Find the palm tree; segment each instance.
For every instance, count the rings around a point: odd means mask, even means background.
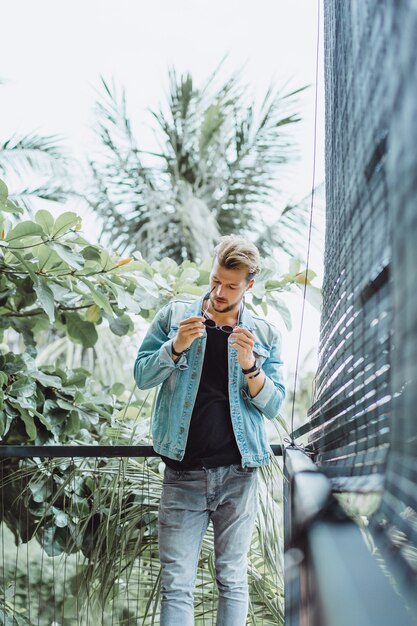
[[[0,138],[0,177],[6,181],[9,189],[9,200],[18,206],[24,209],[31,215],[35,209],[37,201],[44,200],[55,202],[65,202],[70,194],[70,186],[63,181],[68,181],[68,172],[69,160],[62,147],[60,138],[56,135],[43,136],[34,132],[25,135]],[[0,80],[0,85],[4,84],[5,80]]]
[[[277,177],[281,166],[288,161],[292,150],[288,130],[301,118],[290,111],[302,89],[286,93],[269,89],[260,106],[255,106],[236,74],[218,87],[219,74],[217,69],[200,89],[189,74],[179,76],[173,69],[169,72],[170,88],[167,106],[151,112],[156,125],[155,131],[160,150],[151,152],[138,147],[126,109],[125,91],[120,94],[102,78],[105,94],[98,102],[98,135],[106,151],[102,161],[91,161],[94,184],[88,195],[90,205],[102,220],[101,239],[121,253],[138,248],[149,261],[168,255],[179,263],[186,258],[198,261],[206,257],[219,235],[232,232],[247,233],[261,232],[264,222],[261,207],[272,203],[277,190]]]

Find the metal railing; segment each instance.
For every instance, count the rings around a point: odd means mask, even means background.
[[[400,597],[370,551],[357,525],[347,517],[333,496],[330,480],[317,467],[305,452],[295,447],[287,447],[284,452],[285,483],[284,487],[285,551],[285,602],[286,626],[390,626],[394,624],[409,626],[415,623]]]
[[[81,625],[126,626],[159,624],[160,569],[158,555],[157,532],[158,507],[162,482],[161,463],[151,446],[22,446],[0,445],[0,500],[2,523],[0,527],[1,572],[0,625],[72,626]],[[274,500],[274,493],[282,478],[274,466],[263,478],[261,491],[262,505],[260,527],[255,534],[249,560],[250,612],[248,623],[269,626],[283,622],[282,598],[283,594],[282,561],[275,531],[281,506]],[[204,539],[199,563],[195,600],[196,624],[203,626],[214,624],[217,600],[211,530]],[[268,547],[260,544],[259,535],[263,532],[269,543]],[[275,456],[283,455],[281,446],[272,446]]]

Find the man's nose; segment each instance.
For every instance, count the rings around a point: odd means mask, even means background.
[[[215,292],[217,296],[221,296],[222,290],[222,285],[217,285]]]

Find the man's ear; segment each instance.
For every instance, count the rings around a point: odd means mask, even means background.
[[[255,280],[253,279],[251,279],[247,286],[246,291],[248,291],[253,287]]]

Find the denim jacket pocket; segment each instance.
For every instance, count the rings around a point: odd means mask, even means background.
[[[262,344],[257,341],[255,341],[253,351],[261,365],[269,356],[270,354],[270,349],[269,347]]]

